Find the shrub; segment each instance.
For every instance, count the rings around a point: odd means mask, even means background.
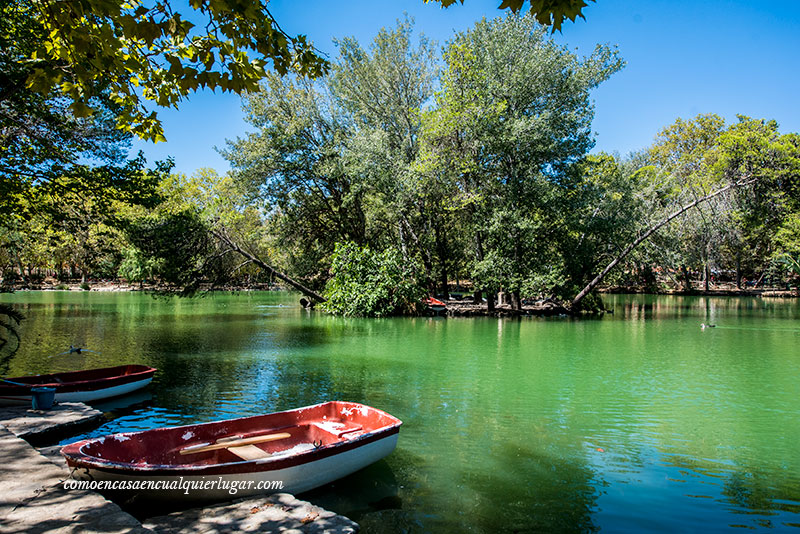
[[[376,252],[352,243],[337,243],[332,259],[331,278],[326,284],[324,309],[338,315],[376,317],[418,313],[421,299],[427,294],[420,281],[416,264],[405,262],[397,249],[390,247],[382,252]]]

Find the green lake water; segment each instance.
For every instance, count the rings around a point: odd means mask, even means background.
[[[450,318],[342,319],[300,309],[297,295],[285,293],[220,294],[192,300],[158,299],[131,293],[21,292],[1,297],[27,315],[22,328],[23,346],[13,358],[0,362],[1,377],[130,363],[148,364],[160,369],[147,392],[98,406],[111,417],[104,426],[80,437],[266,413],[336,399],[362,402],[390,412],[404,421],[397,450],[388,458],[337,483],[300,496],[361,522],[364,532],[740,532],[743,527],[768,532],[800,532],[800,304],[798,300],[610,295],[606,302],[616,312],[599,319],[541,319]],[[98,353],[57,355],[71,345],[88,347]],[[700,323],[715,323],[717,328],[701,330]]]

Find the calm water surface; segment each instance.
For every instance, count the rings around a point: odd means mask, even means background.
[[[135,397],[100,405],[113,419],[87,436],[259,414],[335,399],[359,401],[388,411],[404,421],[398,448],[390,457],[354,475],[303,497],[360,521],[365,532],[716,532],[749,530],[800,532],[800,303],[795,300],[621,296],[607,298],[616,314],[599,319],[341,319],[299,309],[296,295],[281,293],[221,294],[193,300],[157,300],[141,294],[48,292],[2,295],[2,301],[16,304],[27,317],[22,329],[24,344],[16,356],[0,363],[0,377],[130,363],[148,364],[160,368],[151,388]],[[53,356],[72,344],[88,347],[98,353]],[[716,328],[700,330],[702,322],[718,324]]]

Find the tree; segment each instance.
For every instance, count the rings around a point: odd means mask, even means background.
[[[545,286],[558,285],[563,279],[563,260],[556,245],[565,237],[561,211],[566,208],[574,168],[593,145],[591,126],[593,110],[589,96],[592,89],[622,67],[623,63],[612,48],[599,46],[590,57],[580,58],[546,38],[546,32],[530,16],[480,21],[474,28],[455,37],[446,51],[447,67],[430,123],[437,124],[426,137],[434,163],[444,170],[455,161],[460,195],[474,225],[475,261],[471,273],[479,288],[497,290],[500,284],[514,296],[514,305],[519,309],[521,292],[536,292]]]
[[[71,99],[70,109],[78,116],[87,116],[97,108],[93,101],[99,81],[109,89],[106,96],[122,107],[117,119],[120,127],[147,139],[163,140],[163,130],[155,112],[147,108],[147,100],[159,106],[175,106],[199,87],[244,93],[254,90],[270,65],[281,76],[291,71],[313,78],[325,73],[328,64],[303,35],[291,36],[282,30],[263,0],[228,1],[192,0],[181,15],[170,0],[158,0],[149,7],[140,2],[116,3],[97,0],[16,0],[10,7],[14,17],[33,20],[42,26],[44,38],[28,57],[33,69],[26,86],[44,95],[58,89]],[[586,0],[533,0],[530,11],[540,23],[559,31],[563,21],[582,17]],[[500,8],[520,12],[524,0],[504,0]],[[457,0],[439,0],[445,8]]]
[[[318,302],[324,301],[323,297],[275,269],[258,256],[269,254],[260,239],[264,229],[259,211],[248,203],[237,182],[227,175],[221,176],[211,169],[200,169],[191,177],[179,174],[163,179],[159,187],[165,201],[149,212],[135,212],[124,223],[126,238],[135,248],[127,253],[122,266],[127,273],[141,276],[145,271],[171,287],[184,296],[191,296],[202,290],[216,287],[232,281],[243,274],[247,282],[252,274],[265,273],[269,276],[275,276]]]
[[[707,194],[714,185],[714,177],[710,167],[713,163],[714,149],[726,127],[724,119],[714,114],[704,114],[689,120],[678,119],[660,132],[649,152],[650,161],[656,166],[660,174],[659,178],[664,181],[666,199],[685,203]],[[682,271],[696,270],[702,272],[706,290],[709,289],[712,266],[718,263],[724,237],[732,237],[738,232],[725,230],[734,228],[726,216],[730,211],[714,204],[727,200],[729,196],[721,196],[700,204],[682,218],[682,224],[669,228],[671,246],[677,249]]]
[[[655,179],[663,181],[663,190],[656,195],[650,211],[654,217],[642,221],[637,237],[631,242],[594,278],[572,299],[572,308],[579,308],[582,300],[629,254],[638,246],[672,221],[688,213],[696,212],[699,206],[727,195],[737,195],[771,212],[785,213],[785,206],[794,203],[793,198],[785,193],[793,190],[800,174],[800,147],[794,134],[780,136],[776,121],[755,120],[744,116],[727,128],[714,116],[701,116],[688,123],[679,119],[673,126],[665,130],[652,152],[656,154],[656,163],[662,155],[663,174],[654,174]],[[748,209],[737,216],[743,220],[746,237],[750,213],[759,218],[758,211]]]
[[[793,174],[793,136],[780,136],[776,121],[755,120],[741,116],[735,124],[727,125],[719,116],[701,115],[691,120],[678,120],[660,134],[651,152],[651,158],[661,174],[661,178],[670,189],[668,198],[685,202],[709,192],[711,188],[727,183],[727,175],[736,172],[747,173],[760,178],[752,188],[738,190],[705,203],[683,217],[683,224],[670,230],[672,246],[677,247],[684,264],[701,270],[707,289],[712,266],[720,269],[735,270],[738,286],[743,274],[751,275],[763,269],[770,260],[780,254],[776,239],[793,208],[791,185],[797,181]]]
[[[224,277],[225,272],[220,263],[221,254],[218,254],[207,224],[194,209],[188,208],[182,211],[171,213],[155,212],[127,223],[126,233],[128,240],[143,253],[146,258],[158,260],[158,276],[163,282],[178,287],[182,295],[194,295],[204,281],[211,284],[219,283]]]
[[[602,153],[588,156],[573,168],[574,177],[568,182],[562,205],[561,222],[564,228],[555,245],[563,262],[563,280],[561,284],[550,286],[554,293],[562,298],[566,295],[570,296],[589,281],[588,277],[623,248],[634,237],[640,220],[645,216],[647,207],[643,193],[646,185],[638,174],[614,156]]]
[[[293,276],[314,288],[324,286],[336,242],[349,242],[381,248],[397,241],[407,259],[420,251],[410,234],[422,234],[416,226],[421,211],[417,205],[410,167],[416,156],[420,106],[431,94],[434,74],[432,45],[423,39],[414,46],[410,21],[402,21],[393,29],[381,29],[368,51],[353,39],[339,40],[340,57],[332,66],[332,75],[314,82],[270,75],[259,92],[247,96],[248,121],[258,129],[245,138],[230,142],[224,153],[234,169],[233,175],[254,203],[267,213],[267,224],[274,234],[281,264]]]
[[[432,96],[435,79],[435,46],[421,34],[415,43],[413,39],[413,20],[398,21],[396,28],[382,28],[366,51],[353,37],[337,41],[340,56],[332,68],[331,89],[337,100],[351,118],[353,126],[346,153],[350,171],[371,193],[369,199],[375,199],[367,219],[376,230],[368,241],[374,246],[385,246],[397,242],[403,256],[409,263],[421,258],[430,287],[434,276],[434,257],[448,239],[439,217],[436,187],[415,171],[414,164],[418,155],[421,126],[420,111],[425,102]]]
[[[126,280],[130,283],[139,282],[140,290],[143,286],[144,282],[148,279],[153,279],[163,268],[163,263],[161,259],[147,256],[138,248],[133,246],[129,246],[124,248],[122,252],[123,257],[117,272],[118,276]]]
[[[330,262],[330,257],[337,239],[365,244],[367,232],[363,198],[365,192],[358,177],[347,171],[345,142],[350,137],[349,121],[323,82],[316,84],[307,80],[284,78],[269,74],[258,92],[247,95],[244,100],[247,121],[258,129],[244,138],[228,141],[228,148],[221,152],[231,163],[233,179],[245,194],[248,202],[269,214],[268,223],[274,246],[287,272],[318,288],[322,288]]]
[[[728,191],[735,187],[739,187],[752,184],[756,180],[750,179],[745,181],[733,183],[725,186],[691,202],[687,205],[681,206],[675,211],[662,220],[651,226],[645,230],[607,265],[600,274],[599,274],[580,291],[572,301],[571,306],[574,309],[580,309],[581,303],[604,278],[616,266],[634,249],[662,227],[668,224],[673,220],[699,205]]]

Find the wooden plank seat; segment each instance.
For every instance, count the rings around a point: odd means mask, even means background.
[[[251,444],[249,445],[244,445],[228,447],[225,449],[243,460],[256,460],[270,457],[271,454],[256,446]]]
[[[362,425],[356,424],[348,425],[341,423],[319,422],[312,422],[314,426],[339,438],[346,434],[359,431],[363,429]]]

